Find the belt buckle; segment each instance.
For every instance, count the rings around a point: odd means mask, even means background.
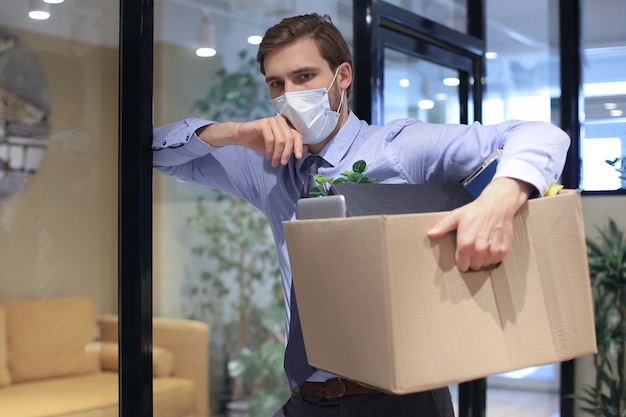
[[[343,379],[338,377],[337,378],[333,378],[326,381],[324,381],[324,385],[322,387],[322,394],[324,398],[329,399],[334,399],[342,397],[346,394],[346,386]],[[331,381],[335,381],[339,382],[340,387],[340,391],[339,394],[335,395],[328,395],[326,392],[326,384]]]

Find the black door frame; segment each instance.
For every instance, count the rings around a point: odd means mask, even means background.
[[[464,34],[440,24],[383,1],[375,0],[366,0],[353,2],[354,58],[355,67],[354,94],[354,112],[361,118],[371,123],[378,124],[382,123],[384,54],[384,48],[389,47],[435,63],[449,67],[459,71],[460,81],[459,96],[461,113],[460,118],[461,122],[480,121],[482,117],[481,107],[484,83],[484,63],[485,41],[472,33]],[[484,11],[481,1],[469,0],[468,8],[475,7],[469,18],[473,31],[482,36],[484,32]]]
[[[119,368],[119,417],[151,417],[153,413],[152,364],[152,155],[153,49],[154,0],[120,0],[119,65],[119,95],[118,242],[118,263]]]

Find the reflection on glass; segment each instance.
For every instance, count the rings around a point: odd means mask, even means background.
[[[0,222],[0,396],[0,416],[83,415],[116,415],[118,394],[117,325],[106,327],[104,318],[117,311],[117,143],[119,2],[75,2],[51,5],[49,19],[42,21],[30,19],[28,13],[32,2],[21,0],[3,0],[0,14]],[[27,183],[12,182],[16,177],[29,178]],[[196,406],[192,399],[186,412]],[[166,380],[155,385],[167,386]]]
[[[558,75],[558,57],[553,54],[556,49],[553,45],[557,40],[550,38],[549,28],[558,25],[550,19],[556,17],[549,10],[550,0],[543,0],[531,3],[523,2],[503,4],[495,0],[488,0],[486,4],[487,20],[487,43],[486,70],[487,80],[483,102],[483,124],[494,124],[509,119],[536,120],[559,123],[553,120],[552,104],[560,95]],[[504,374],[488,377],[487,412],[489,417],[497,417],[516,414],[548,417],[559,414],[559,365],[549,365],[541,367],[535,367]]]
[[[582,163],[581,174],[581,189],[591,191],[600,191],[626,189],[626,82],[624,78],[624,63],[626,63],[626,47],[622,46],[609,47],[589,48],[585,50],[585,64],[583,68],[584,88],[583,86],[585,119],[580,150]]]
[[[267,222],[259,210],[241,200],[155,173],[155,208],[155,262],[154,275],[155,305],[159,315],[175,318],[194,319],[209,324],[211,331],[209,350],[209,388],[202,393],[209,396],[211,415],[271,415],[290,397],[283,367],[285,313],[273,239],[269,233]],[[268,88],[256,62],[258,38],[270,26],[295,13],[287,3],[281,2],[230,2],[219,5],[209,2],[169,1],[157,5],[157,12],[165,16],[155,27],[155,126],[189,117],[201,117],[208,120],[247,120],[274,115]],[[214,17],[216,56],[201,58],[195,54],[198,40],[196,31],[206,13]],[[351,34],[351,7],[342,2],[333,2],[333,6],[324,9],[344,34]]]
[[[47,146],[49,130],[48,119],[50,112],[50,103],[45,79],[36,57],[14,33],[0,29],[0,201],[22,190],[29,178],[36,173],[40,165]]]
[[[388,3],[401,7],[411,12],[461,32],[466,32],[467,24],[467,0],[387,0]]]
[[[425,122],[438,123],[459,123],[460,117],[458,86],[458,75],[456,71],[409,55],[386,47],[384,66],[384,123],[400,118],[416,118]]]

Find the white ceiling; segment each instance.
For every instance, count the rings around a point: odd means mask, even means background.
[[[155,38],[179,44],[194,44],[196,37],[196,26],[202,19],[202,10],[206,11],[211,19],[222,29],[218,31],[222,40],[236,42],[245,41],[244,35],[253,32],[261,35],[265,28],[279,21],[283,16],[313,12],[330,15],[346,37],[351,38],[352,17],[351,0],[317,0],[313,3],[306,0],[155,0],[155,13],[156,17]],[[35,22],[27,17],[28,0],[0,0],[0,24],[18,27],[99,44],[114,45],[118,44],[118,18],[119,2],[108,0],[66,0],[63,4],[51,6],[53,15],[49,20]],[[550,30],[555,30],[555,25],[550,24],[549,4],[557,2],[554,0],[486,0],[490,49],[504,51],[510,54],[533,54],[550,44]],[[626,14],[626,0],[588,0],[584,12],[584,32],[586,49],[613,46],[626,46],[626,26],[623,21]],[[451,9],[455,7],[452,0],[392,0],[392,2],[419,10],[426,3],[438,3]],[[224,44],[226,51],[230,45]]]

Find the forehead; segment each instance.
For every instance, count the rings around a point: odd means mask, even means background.
[[[306,37],[298,40],[284,47],[272,52],[265,57],[264,63],[266,76],[271,77],[281,76],[292,72],[303,67],[310,67],[329,68],[328,64],[322,56],[316,43],[313,39]]]

